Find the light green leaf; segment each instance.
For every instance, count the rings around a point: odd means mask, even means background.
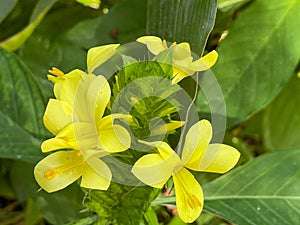
[[[273,150],[287,148],[296,148],[300,147],[300,138],[299,134],[300,126],[300,110],[299,106],[300,98],[300,80],[295,74],[279,95],[267,108],[264,117],[264,124],[263,129],[264,139],[264,143],[267,148]]]
[[[237,224],[250,225],[258,224],[263,225],[286,224],[300,224],[300,173],[299,169],[300,161],[300,150],[284,150],[264,155],[244,165],[204,186],[205,201],[204,205],[205,209]]]
[[[90,210],[96,212],[100,217],[102,221],[101,225],[102,224],[129,225],[134,225],[139,224],[142,219],[143,214],[147,211],[151,201],[154,199],[158,192],[158,189],[153,189],[152,187],[144,186],[129,186],[113,183],[112,183],[107,191],[89,191],[89,197],[86,202],[87,205]]]
[[[44,10],[38,9],[35,11],[41,11],[39,15],[38,16],[34,15],[35,20],[34,20],[30,23],[22,30],[16,34],[0,43],[0,46],[11,51],[18,50],[29,37],[40,23],[52,6],[56,1],[56,0],[47,1],[47,3],[45,6],[45,2],[42,0],[38,3],[38,7],[42,7],[43,9]]]
[[[92,8],[98,9],[100,4],[100,0],[75,0],[78,2],[84,5],[88,6]]]
[[[243,120],[264,107],[276,96],[292,74],[300,58],[300,41],[299,43],[300,30],[298,29],[300,17],[300,0],[285,0],[287,1],[276,0],[272,1],[256,0],[240,14],[225,40],[220,45],[217,49],[219,54],[219,58],[216,64],[212,69],[223,92],[225,98],[227,110],[227,116],[234,121],[229,126]],[[203,111],[209,112],[208,106],[202,98],[198,98],[197,107]],[[205,75],[202,83],[205,84],[207,78]]]
[[[13,8],[16,4],[18,0],[0,0],[0,24],[3,21]]]
[[[181,42],[188,41],[191,45],[191,50],[200,56],[202,55],[209,34],[213,28],[215,17],[217,4],[216,0],[207,1],[207,0],[172,1],[171,1],[148,0],[147,15],[147,35],[155,35],[165,39],[171,42]]]
[[[222,11],[222,12],[226,12],[234,10],[241,6],[250,1],[254,1],[252,0],[218,0],[218,9]]]

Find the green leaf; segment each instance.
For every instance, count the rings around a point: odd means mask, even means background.
[[[0,122],[1,126],[0,138],[1,142],[0,151],[0,157],[6,157],[18,159],[23,159],[36,161],[41,155],[39,148],[40,144],[40,138],[44,137],[47,133],[42,123],[42,120],[45,103],[40,90],[30,71],[27,68],[15,55],[0,48],[0,93],[1,97],[0,104]]]
[[[75,0],[78,2],[84,5],[88,6],[92,8],[98,9],[100,5],[100,0]]]
[[[144,213],[144,218],[145,224],[150,225],[159,225],[159,223],[155,212],[152,207],[149,207],[146,213]]]
[[[7,158],[23,160],[27,161],[36,162],[42,158],[42,154],[40,150],[40,141],[35,137],[23,128],[21,127],[14,121],[0,111],[0,143],[1,141],[0,150],[0,158]]]
[[[217,4],[216,0],[207,1],[207,0],[172,1],[171,1],[148,0],[147,15],[147,35],[155,35],[172,42],[182,42],[186,41],[190,43],[192,51],[201,56],[204,50],[208,36],[212,29],[214,24]]]
[[[39,9],[36,11],[41,11],[38,16],[33,17],[36,18],[22,30],[16,34],[0,43],[0,46],[9,50],[13,51],[19,49],[23,44],[29,37],[40,23],[46,14],[50,9],[52,6],[56,1],[56,0],[47,1],[47,5],[44,5],[44,0],[41,0],[41,1],[37,3],[42,3],[37,5],[39,6],[37,7],[42,7],[43,10]]]
[[[25,220],[24,225],[35,225],[42,220],[42,216],[37,207],[37,206],[33,200],[34,199],[29,198],[26,205],[25,212]]]
[[[9,0],[11,1],[4,0],[0,0],[0,23],[2,22],[14,7],[16,5],[17,1],[18,0]]]
[[[299,148],[300,146],[299,132],[300,128],[300,116],[299,118],[300,111],[298,103],[300,102],[300,95],[298,94],[300,91],[300,80],[295,74],[279,95],[267,108],[264,117],[264,124],[263,128],[264,132],[264,143],[267,148],[273,150],[287,148]]]
[[[300,224],[300,188],[300,173],[299,169],[300,159],[300,150],[283,150],[261,156],[245,165],[240,167],[208,184],[204,185],[205,202],[204,206],[206,210],[219,215],[237,224],[249,225],[260,224],[266,225],[283,224]]]
[[[227,116],[234,121],[229,126],[243,120],[264,107],[276,96],[293,73],[300,58],[300,46],[299,42],[300,30],[298,29],[300,17],[300,0],[286,0],[288,1],[274,0],[272,3],[262,0],[255,1],[241,13],[229,33],[227,38],[221,43],[217,50],[219,54],[219,58],[212,70],[216,76],[218,83],[222,89],[227,107]],[[209,112],[208,106],[202,98],[198,98],[197,107],[203,111]],[[203,83],[208,79],[204,76]]]
[[[134,225],[139,224],[142,219],[143,214],[148,210],[151,201],[156,197],[158,190],[148,186],[129,186],[113,183],[112,183],[107,191],[89,191],[89,197],[86,203],[89,209],[97,213],[100,217],[102,221],[101,225],[102,224],[127,225]]]

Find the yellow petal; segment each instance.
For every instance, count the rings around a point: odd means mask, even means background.
[[[110,99],[111,93],[110,87],[109,84],[105,78],[105,77],[99,75],[99,76],[94,77],[94,78],[89,87],[87,93],[86,99],[88,106],[88,113],[92,115],[94,120],[97,121],[102,118],[103,114],[108,103]]]
[[[42,151],[44,152],[48,152],[54,150],[65,148],[78,149],[82,150],[90,148],[93,148],[97,146],[98,139],[98,135],[97,130],[94,124],[90,123],[86,123],[80,122],[78,123],[74,123],[70,124],[60,131],[56,136],[56,137],[45,141],[42,145]]]
[[[163,45],[163,41],[158,37],[154,36],[144,36],[139,38],[138,37],[137,42],[139,42],[145,44],[150,52],[155,55],[157,55],[161,52],[166,49],[166,46]]]
[[[201,187],[197,181],[191,173],[187,169],[183,168],[176,173],[173,177],[176,199],[176,203],[178,211],[179,217],[186,223],[191,223],[197,219],[200,215],[202,211],[203,207],[203,192]]]
[[[101,65],[114,55],[117,48],[118,48],[119,44],[110,44],[108,45],[107,45],[96,47],[89,49],[88,53],[87,54],[87,61],[88,73],[92,73],[97,67]]]
[[[65,74],[62,78],[58,79],[54,86],[54,91],[55,97],[59,100],[65,101],[69,103],[72,106],[74,102],[74,98],[75,94],[77,91],[78,85],[81,79],[85,74],[83,71],[77,69],[72,71],[67,74]]]
[[[185,42],[178,44],[174,46],[174,58],[175,62],[177,60],[187,60],[188,58],[188,61],[185,61],[191,63],[192,61],[191,52],[189,43]]]
[[[143,156],[138,160],[137,160],[132,169],[132,173],[140,180],[144,183],[150,186],[157,188],[162,188],[164,185],[168,180],[172,174],[174,167],[175,166],[171,165],[164,160],[159,154],[148,154],[144,156]]]
[[[70,123],[72,122],[72,109],[70,105],[68,103],[54,99],[50,99],[47,105],[43,119],[44,120],[44,124],[48,130],[54,134],[56,134],[62,129]]]
[[[182,154],[182,160],[184,164],[187,168],[190,168],[194,166],[194,164],[199,165],[199,164],[204,153],[212,137],[212,128],[210,122],[207,120],[201,120],[192,126],[187,133]]]
[[[234,148],[230,146],[222,144],[210,144],[205,152],[199,165],[195,168],[191,168],[191,169],[199,171],[209,172],[220,173],[224,173],[228,171],[234,167],[237,163],[239,159],[240,155],[240,153]]]
[[[82,167],[83,165],[82,158],[79,153],[79,151],[60,151],[52,154],[48,156],[42,160],[35,166],[34,171],[34,175],[36,180],[41,187],[48,192],[52,192],[60,190],[66,187],[75,181],[81,176],[82,172]]]
[[[169,132],[173,131],[178,128],[182,126],[186,122],[182,121],[169,121],[171,122],[162,125],[151,130],[153,136],[154,135],[158,135],[165,134]]]
[[[99,138],[98,147],[105,150],[110,153],[117,152],[121,152],[126,150],[130,147],[131,141],[130,135],[128,131],[123,127],[119,125],[113,125],[109,127],[106,127],[106,129],[99,129]]]
[[[112,178],[112,174],[108,166],[101,160],[97,158],[92,156],[87,159],[87,162],[85,162],[84,169],[82,174],[82,178],[80,186],[85,188],[101,190],[107,190],[110,184],[110,182]]]
[[[196,71],[203,71],[208,69],[212,67],[216,62],[218,57],[218,53],[214,50],[207,54],[203,57],[195,61],[190,65],[190,69]]]
[[[72,106],[73,108],[74,120],[76,120],[82,122],[93,122],[93,124],[95,119],[94,116],[94,109],[91,113],[90,108],[89,106],[88,108],[88,102],[96,101],[97,97],[98,96],[91,97],[91,101],[88,101],[87,96],[88,91],[90,87],[94,81],[96,77],[95,75],[91,74],[87,74],[83,76],[82,77],[78,84],[77,89],[73,94],[73,102]]]
[[[69,144],[66,140],[62,138],[59,138],[55,137],[57,138],[52,138],[44,141],[41,146],[42,153],[43,152],[49,152],[54,150],[63,149],[74,149],[74,145]]]

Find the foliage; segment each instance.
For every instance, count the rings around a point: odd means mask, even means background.
[[[236,169],[220,177],[214,174],[193,173],[204,189],[204,213],[192,224],[299,224],[300,190],[299,117],[298,106],[300,82],[299,78],[300,44],[299,40],[300,0],[273,1],[257,0],[200,0],[178,1],[102,0],[99,7],[99,1],[44,1],[0,0],[0,141],[0,224],[15,224],[21,221],[26,225],[43,224],[162,224],[177,225],[184,224],[179,218],[173,208],[175,200],[174,196],[167,197],[157,189],[146,186],[133,187],[112,182],[108,191],[81,190],[76,183],[61,191],[50,194],[40,190],[33,176],[33,167],[43,156],[40,150],[41,142],[52,136],[43,125],[43,115],[49,98],[53,97],[51,84],[47,79],[47,70],[55,66],[66,72],[76,68],[86,70],[86,52],[91,47],[112,43],[127,44],[146,34],[159,36],[170,42],[189,42],[195,58],[215,48],[219,55],[218,61],[210,72],[201,73],[199,77],[200,87],[195,104],[199,117],[214,120],[226,125],[225,135],[215,127],[213,141],[224,137],[224,142],[237,148],[242,154],[240,162]],[[142,99],[130,112],[134,117],[130,126],[136,136],[147,138],[151,133],[151,120],[158,116],[165,122],[179,120],[180,110],[188,104],[175,98],[182,89],[193,98],[197,90],[194,80],[188,77],[177,85],[166,84],[161,90],[155,80],[138,85],[143,96],[149,94],[151,87],[155,86],[155,98]],[[119,83],[109,79],[112,89],[112,103],[119,101],[120,109],[135,97],[136,89],[133,84],[124,98],[116,98],[117,94],[135,80],[143,76],[143,71],[155,76],[171,78],[172,69],[170,65],[152,61],[150,66],[124,55],[114,62],[125,62],[130,65],[118,71]],[[115,154],[114,158],[132,165],[144,152],[129,151]],[[165,138],[171,145],[180,139],[179,131],[171,131]],[[119,164],[108,157],[103,159],[114,172]],[[116,70],[110,71],[104,66],[96,70],[107,78]],[[171,103],[163,99],[175,97]],[[154,110],[148,115],[148,106]],[[156,57],[167,58],[167,54]],[[116,180],[125,178],[120,175]],[[126,113],[129,109],[121,109]],[[172,188],[172,182],[167,187]]]

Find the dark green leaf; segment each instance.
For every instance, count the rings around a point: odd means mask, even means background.
[[[49,194],[42,190],[39,191],[39,187],[36,182],[34,178],[33,171],[33,164],[29,163],[25,163],[20,161],[15,161],[12,167],[11,172],[11,179],[13,186],[15,192],[19,201],[24,202],[29,198],[33,198],[35,202],[38,209],[41,213],[51,224],[60,225],[73,221],[80,218],[79,213],[83,207],[81,203],[84,197],[82,192],[78,185],[74,184],[64,189],[64,190]]]
[[[219,215],[237,224],[249,225],[260,224],[264,225],[285,224],[300,224],[300,173],[299,169],[300,159],[300,150],[284,150],[264,155],[244,165],[204,186],[205,196],[205,202],[204,206],[206,210]]]
[[[204,0],[175,1],[174,1],[148,0],[147,15],[147,35],[155,35],[165,39],[168,41],[177,42],[182,42],[186,41],[190,43],[192,51],[199,55],[202,55],[208,36],[212,29],[214,24],[215,16],[217,5],[217,0],[211,0],[210,1]]]
[[[46,135],[47,133],[42,123],[42,119],[45,103],[38,85],[31,73],[27,68],[14,54],[1,49],[0,50],[0,93],[1,97],[0,104],[0,121],[1,127],[0,138],[1,142],[0,151],[0,157],[6,157],[18,159],[23,159],[36,161],[41,155],[39,148],[40,144],[40,139]]]
[[[300,91],[300,79],[294,75],[292,78],[280,94],[272,103],[267,109],[264,116],[264,142],[267,148],[273,150],[287,148],[296,148],[300,147],[300,140],[299,136],[300,124],[300,107],[299,109],[300,95],[298,94]]]
[[[40,14],[43,13],[44,10],[48,8],[53,6],[56,1],[57,3],[57,0],[39,0],[36,5],[32,13],[30,20],[31,23],[35,21]]]
[[[243,11],[230,31],[228,37],[222,42],[217,50],[219,54],[219,58],[217,64],[213,67],[213,71],[223,91],[226,103],[227,111],[227,116],[232,119],[236,123],[248,117],[265,106],[276,96],[292,74],[300,58],[299,31],[298,27],[300,18],[300,0],[289,0],[285,1],[277,0],[270,2],[262,0],[256,0],[248,8]],[[204,101],[199,98],[197,104],[202,111],[209,111],[208,106]]]
[[[18,0],[0,0],[0,24],[3,21],[13,8],[16,5],[17,1]]]

